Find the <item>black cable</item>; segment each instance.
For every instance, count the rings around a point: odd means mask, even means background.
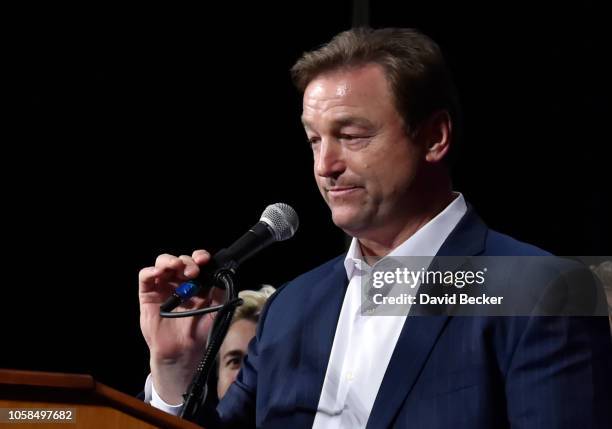
[[[236,300],[232,300],[223,305],[221,305],[200,309],[196,310],[184,311],[170,312],[160,311],[160,316],[166,318],[177,318],[195,316],[203,314],[215,312],[223,309],[224,305],[234,305],[234,304]],[[236,306],[242,305],[240,304],[235,305]]]

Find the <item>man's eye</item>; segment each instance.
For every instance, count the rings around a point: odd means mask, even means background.
[[[307,140],[310,145],[313,145],[321,141],[319,137],[311,137],[307,139]]]
[[[354,140],[358,140],[364,137],[357,135],[346,134],[342,134],[338,137],[342,140],[350,140],[348,141]]]
[[[226,366],[234,368],[239,367],[241,364],[241,358],[235,357],[236,358],[232,358],[227,361]]]

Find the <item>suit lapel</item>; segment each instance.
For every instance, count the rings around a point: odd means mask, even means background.
[[[472,256],[481,253],[484,249],[488,228],[469,203],[468,208],[466,213],[445,241],[438,252],[436,256]]]
[[[403,403],[413,387],[431,351],[449,319],[445,314],[437,316],[409,316],[406,320],[377,395],[375,402],[368,421],[367,428],[371,429],[391,426]],[[474,255],[479,253],[483,250],[487,232],[487,227],[474,211],[470,205],[467,212],[443,244],[436,256],[455,256]]]

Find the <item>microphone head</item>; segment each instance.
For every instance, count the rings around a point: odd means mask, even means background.
[[[260,219],[260,220],[269,226],[273,233],[276,241],[283,241],[293,237],[299,226],[299,219],[297,214],[291,206],[283,203],[276,203],[266,207]]]

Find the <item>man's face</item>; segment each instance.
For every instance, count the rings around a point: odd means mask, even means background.
[[[222,398],[225,394],[230,385],[234,382],[241,367],[243,359],[247,354],[248,345],[250,341],[256,334],[256,324],[250,320],[240,319],[232,324],[224,340],[220,349],[219,375],[217,385],[218,398]]]
[[[401,225],[414,198],[411,199],[411,186],[424,155],[423,150],[407,136],[404,122],[395,108],[394,101],[382,68],[377,65],[371,64],[359,68],[335,71],[321,75],[310,82],[305,91],[303,101],[303,123],[314,154],[314,173],[320,191],[331,210],[334,223],[351,235],[360,238],[382,233]]]

